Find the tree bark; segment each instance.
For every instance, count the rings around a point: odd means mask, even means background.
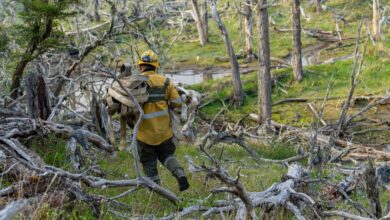
[[[321,1],[322,0],[316,0],[316,12],[318,13],[322,12]]]
[[[24,85],[27,98],[28,108],[29,117],[35,119],[39,118],[45,120],[48,118],[51,112],[51,108],[49,98],[45,81],[42,75],[35,73],[29,73],[24,81]]]
[[[95,19],[96,21],[100,21],[100,17],[99,10],[100,4],[99,0],[95,0],[95,6],[94,4],[95,14]]]
[[[198,1],[196,0],[192,0],[190,1],[192,8],[192,17],[194,18],[198,32],[200,44],[204,47],[207,42],[207,40],[205,32],[203,25],[203,20],[200,15]]]
[[[36,49],[36,45],[34,44],[28,44],[30,45],[29,48],[27,48],[24,55],[21,60],[17,65],[12,77],[12,81],[11,88],[10,87],[11,95],[10,93],[11,98],[15,100],[18,98],[19,94],[18,95],[20,85],[24,70],[27,65],[31,60],[30,58],[32,54],[35,50]]]
[[[382,212],[381,205],[379,197],[378,181],[378,177],[376,174],[376,170],[373,164],[372,159],[370,159],[368,165],[368,166],[364,172],[364,181],[365,189],[371,210],[374,215],[378,218],[382,217]]]
[[[380,17],[379,4],[380,6],[379,0],[373,0],[373,12],[372,27],[373,37],[375,41],[379,41],[381,36],[379,24]]]
[[[259,55],[258,60],[259,64],[258,77],[258,99],[259,113],[258,122],[261,124],[266,123],[267,130],[270,126],[271,114],[271,95],[272,91],[271,88],[270,65],[270,57],[269,36],[268,11],[266,7],[267,3],[267,0],[259,0],[258,5],[258,14],[259,20],[258,25],[259,43]]]
[[[251,3],[252,5],[252,0],[247,0],[245,1],[244,12],[245,16],[244,17],[245,39],[245,55],[251,62],[254,58],[253,49],[253,21]]]
[[[229,58],[230,63],[232,72],[232,78],[234,90],[233,99],[234,104],[239,107],[243,104],[243,92],[241,78],[240,80],[239,66],[233,47],[230,40],[228,32],[225,27],[220,18],[217,9],[217,1],[215,0],[211,0],[210,2],[211,12],[213,17],[217,24],[218,28],[221,32],[227,51]]]
[[[300,14],[300,0],[292,0],[293,4],[292,10],[293,18],[293,44],[292,59],[292,63],[294,79],[295,80],[299,82],[301,81],[303,77],[302,68],[302,52],[301,35]]]
[[[201,10],[202,18],[202,26],[203,28],[206,41],[207,44],[209,36],[208,19],[208,0],[204,0],[202,6]]]

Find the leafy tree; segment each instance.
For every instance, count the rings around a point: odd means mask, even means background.
[[[8,46],[9,39],[7,35],[4,27],[0,26],[0,54],[7,50]]]
[[[16,31],[13,34],[17,42],[21,48],[24,48],[24,52],[16,57],[20,59],[17,64],[12,76],[11,93],[11,97],[15,99],[18,97],[18,93],[24,71],[28,63],[40,55],[51,49],[57,48],[61,46],[64,33],[58,28],[59,24],[59,20],[64,19],[74,14],[68,10],[69,5],[77,2],[73,0],[23,0],[19,2],[22,6],[23,10],[18,15],[19,22],[12,29]]]

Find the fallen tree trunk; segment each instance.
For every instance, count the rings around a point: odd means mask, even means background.
[[[320,30],[321,29],[307,29],[303,28],[302,30],[304,34],[308,35],[310,37],[318,39],[320,41],[333,43],[335,42],[339,42],[344,40],[348,40],[355,39],[350,37],[346,38],[340,38],[337,34],[336,32]],[[291,32],[294,30],[292,29],[280,28],[274,27],[274,31],[279,32]]]
[[[84,201],[92,207],[96,215],[100,217],[100,204],[104,202],[111,203],[116,203],[115,199],[110,199],[100,195],[91,195],[87,194],[83,191],[84,186],[94,188],[121,187],[127,187],[132,186],[138,188],[147,188],[163,196],[176,205],[180,203],[180,199],[174,194],[168,190],[161,187],[148,178],[143,177],[127,180],[109,180],[98,177],[88,175],[89,169],[82,173],[76,174],[45,164],[43,160],[35,152],[28,149],[15,139],[8,139],[0,136],[0,152],[6,157],[5,166],[0,170],[2,175],[6,174],[13,176],[11,186],[4,189],[0,189],[0,199],[11,202],[13,199],[21,197],[38,201],[31,204],[32,208],[26,213],[27,218],[34,217],[35,211],[43,203],[47,203],[52,207],[56,207],[60,206],[64,203],[75,200]]]
[[[219,143],[236,144],[242,148],[259,164],[262,162],[269,163],[278,163],[283,164],[295,162],[308,157],[308,154],[302,153],[301,155],[300,153],[295,156],[289,158],[277,160],[270,159],[259,156],[255,149],[248,144],[245,139],[245,134],[243,130],[238,129],[238,131],[229,131],[217,132],[213,129],[207,133],[203,138],[201,138],[202,141],[199,146],[202,151],[213,161],[206,151],[208,149]]]
[[[246,193],[231,200],[218,200],[214,207],[206,207],[198,205],[189,207],[178,213],[168,216],[162,219],[173,219],[180,216],[182,218],[196,212],[203,212],[202,216],[205,218],[210,218],[214,215],[226,213],[236,211],[236,219],[250,219],[255,216],[247,211],[249,206],[254,209],[260,207],[265,208],[269,212],[281,206],[286,208],[294,214],[297,219],[304,219],[302,212],[297,204],[307,204],[311,209],[315,215],[319,217],[317,211],[314,207],[316,203],[311,197],[304,193],[296,191],[297,185],[305,173],[303,167],[297,164],[290,165],[286,175],[281,182],[276,183],[267,189],[261,192],[247,192],[242,188],[243,186],[237,183],[238,179],[234,180],[227,177],[223,170],[219,169],[213,169],[203,166],[198,168],[196,165],[192,164],[199,172],[204,172],[215,177],[228,186],[228,188],[218,188],[211,191],[215,193],[221,193],[226,192],[236,194],[239,187],[239,193]]]
[[[366,102],[377,101],[381,100],[381,102],[377,104],[382,105],[390,104],[390,102],[389,97],[379,96],[368,95],[366,96],[355,96],[353,99],[353,104],[358,104],[360,102]]]
[[[314,98],[287,98],[282,100],[276,101],[276,102],[272,104],[274,106],[287,103],[304,103],[313,100],[322,100],[325,98],[321,97],[316,97]],[[336,100],[342,98],[338,96],[334,96],[336,97],[330,97],[326,100]],[[278,79],[273,79],[273,81],[277,80]]]
[[[10,203],[3,208],[0,212],[0,220],[5,220],[12,219],[25,208],[28,204],[27,200],[23,199],[22,199]]]
[[[205,218],[210,218],[214,215],[220,214],[223,218],[223,213],[236,211],[236,219],[250,219],[255,217],[254,213],[248,213],[248,210],[260,207],[265,208],[267,213],[272,212],[272,210],[282,206],[293,213],[297,219],[305,219],[303,216],[302,211],[297,204],[304,204],[308,205],[318,218],[319,216],[317,211],[314,207],[316,203],[311,197],[306,194],[301,192],[297,192],[297,186],[305,172],[302,166],[295,164],[290,165],[286,175],[281,182],[276,183],[267,189],[261,192],[246,192],[242,185],[237,182],[238,178],[234,180],[227,176],[223,169],[214,169],[203,166],[201,167],[192,164],[196,170],[196,172],[203,172],[218,179],[223,183],[228,186],[228,188],[224,187],[211,190],[215,193],[229,192],[238,197],[231,200],[218,200],[214,207],[208,207],[197,205],[186,208],[182,211],[168,216],[162,219],[173,219],[179,217],[183,218],[195,212],[203,212],[202,216]],[[237,191],[239,188],[240,196]],[[249,205],[251,209],[247,209]]]
[[[113,153],[116,149],[111,145],[103,138],[98,135],[87,130],[81,129],[74,130],[72,127],[64,125],[46,121],[38,120],[27,118],[6,118],[0,121],[0,137],[2,136],[8,139],[13,138],[25,138],[30,137],[36,135],[40,133],[44,134],[50,132],[65,138],[75,137],[82,146],[87,146],[89,142],[93,144],[99,149],[103,150],[109,153]]]
[[[385,152],[377,150],[371,147],[369,147],[359,144],[355,144],[351,142],[339,139],[335,139],[335,145],[344,148],[353,148],[347,155],[352,158],[359,160],[365,160],[369,158],[369,157],[373,157],[377,160],[386,160],[384,161],[390,160],[390,153]],[[288,131],[289,134],[292,134],[307,141],[311,139],[312,135],[310,131],[308,131],[291,126],[278,123],[274,121],[271,121],[271,125],[275,128],[279,130],[283,130]],[[321,145],[326,145],[329,143],[330,137],[326,135],[318,134],[317,137],[317,143]],[[250,119],[256,121],[258,116],[252,112],[249,116]],[[337,153],[341,153],[335,150],[333,151]]]

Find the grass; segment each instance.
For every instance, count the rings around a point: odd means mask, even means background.
[[[65,140],[61,139],[60,139],[54,135],[51,135],[43,137],[32,139],[32,141],[26,145],[31,147],[31,149],[39,155],[41,156],[45,163],[55,166],[60,167],[62,167],[66,169],[70,169],[71,165],[68,159],[69,157],[69,152],[67,148],[66,147],[67,142]]]
[[[210,43],[201,48],[197,40],[197,32],[194,26],[185,29],[183,34],[182,41],[176,41],[169,53],[169,59],[172,65],[183,65],[196,64],[200,66],[221,65],[214,62],[215,57],[226,57],[226,49],[219,31],[213,19],[209,19],[209,23]],[[319,15],[314,12],[314,6],[309,4],[302,3],[307,19],[302,17],[301,22],[303,29],[318,29],[331,32],[336,30],[333,11],[345,16],[347,21],[345,25],[341,21],[339,25],[344,38],[356,37],[357,27],[357,22],[361,17],[365,17],[371,13],[368,2],[362,3],[358,0],[351,1],[341,0],[337,0],[325,4],[330,8]],[[274,23],[270,25],[270,48],[272,57],[285,57],[291,52],[292,44],[292,37],[291,32],[278,32],[273,28],[291,28],[291,5],[282,3],[270,8],[269,14]],[[244,51],[245,42],[242,29],[243,27],[243,18],[233,11],[235,7],[231,6],[232,10],[221,10],[221,14],[222,20],[227,29],[234,48],[236,53]],[[302,42],[303,48],[316,43],[315,39],[308,37],[303,37]],[[254,50],[257,51],[257,41],[258,37],[256,23],[253,25],[254,37]],[[163,30],[163,36],[172,36],[172,30]],[[219,1],[220,8],[225,5],[226,1]]]
[[[350,77],[353,66],[353,60],[348,60],[329,64],[304,67],[304,80],[298,83],[292,81],[292,70],[288,68],[286,69],[272,71],[273,78],[278,78],[278,83],[274,87],[272,93],[272,101],[274,102],[288,98],[308,98],[314,101],[325,96],[330,80],[332,81],[332,87],[330,97],[339,97],[339,100],[332,100],[328,101],[325,113],[325,118],[332,120],[338,117],[336,113],[333,109],[340,109],[342,102],[348,93],[350,86]],[[370,45],[363,69],[359,78],[359,83],[355,92],[356,96],[373,94],[380,95],[384,94],[389,89],[390,77],[387,73],[387,67],[390,66],[390,60],[385,56],[378,56],[377,53],[386,53],[389,51],[381,51]],[[274,120],[284,123],[304,125],[309,123],[312,117],[311,112],[307,109],[306,104],[294,104],[277,105],[273,109],[273,116]],[[241,76],[245,95],[245,102],[243,107],[239,109],[231,108],[229,115],[232,120],[236,120],[245,114],[250,113],[257,112],[257,72]],[[230,83],[230,77],[213,81],[209,81],[199,85],[195,85],[190,87],[199,91],[211,93],[211,98],[216,100],[225,99],[232,93],[232,87]],[[217,113],[223,104],[217,101],[201,110],[206,114],[211,116]],[[298,121],[294,121],[296,117],[296,113],[302,114]],[[321,102],[317,101],[318,105]]]
[[[282,174],[286,172],[286,168],[277,164],[263,164],[257,165],[240,146],[221,144],[213,147],[210,152],[218,157],[223,151],[223,158],[234,158],[233,160],[229,159],[224,160],[225,168],[234,176],[240,166],[241,168],[241,180],[249,191],[260,191],[268,188],[271,184],[280,180]],[[210,205],[218,199],[224,199],[223,195],[214,195],[204,200],[209,194],[209,190],[220,185],[217,180],[208,180],[206,183],[204,174],[191,174],[187,169],[185,157],[190,157],[198,164],[202,164],[206,161],[201,155],[196,147],[191,145],[180,145],[177,150],[177,158],[184,167],[187,174],[189,174],[189,179],[191,186],[190,190],[180,193],[175,179],[160,163],[158,168],[162,182],[162,186],[170,190],[179,196],[183,200],[182,207],[197,204],[202,200],[204,205]],[[128,205],[133,217],[138,216],[148,216],[161,217],[173,212],[178,208],[165,199],[146,189],[141,189],[128,196],[119,200]],[[98,164],[104,171],[107,175],[106,178],[111,179],[118,179],[135,178],[136,174],[133,164],[133,156],[128,152],[120,152],[114,157],[108,157],[101,154]],[[61,141],[53,137],[48,137],[44,139],[33,140],[30,146],[43,158],[47,164],[58,166],[72,171],[66,162],[67,160],[67,155],[64,150],[65,142]],[[63,218],[76,219],[94,219],[93,214],[85,204],[78,202],[77,203],[65,205],[65,207],[69,206],[68,212],[63,209],[53,209],[43,206],[39,213],[41,219]],[[286,145],[279,142],[274,142],[271,144],[266,145],[258,143],[253,143],[253,147],[257,150],[258,154],[264,157],[274,159],[282,159],[295,155],[295,148],[291,145]],[[92,194],[102,194],[108,196],[115,196],[129,189],[127,188],[85,189]],[[105,219],[114,219],[116,217],[107,211],[112,208],[108,204],[104,204],[102,209],[104,213]],[[50,149],[57,149],[56,153]],[[267,170],[267,172],[258,172],[262,170]]]
[[[234,158],[234,161],[226,161],[227,169],[232,175],[236,172],[238,167],[244,167],[241,172],[242,176],[241,180],[245,183],[248,190],[255,191],[262,190],[269,186],[272,182],[279,180],[285,168],[278,165],[269,165],[264,164],[259,167],[255,165],[254,161],[238,146],[224,145],[216,145],[210,151],[217,156],[223,151],[224,158]],[[178,195],[184,200],[182,206],[187,206],[196,204],[208,196],[210,189],[218,185],[218,181],[214,180],[210,180],[205,185],[205,176],[201,174],[189,174],[190,183],[192,187],[187,192],[179,193],[177,184],[175,179],[160,163],[159,168],[160,177],[162,181],[161,184]],[[131,205],[132,213],[142,215],[148,215],[150,212],[159,217],[169,214],[177,208],[164,199],[145,189],[137,192],[121,201]],[[135,171],[133,167],[133,158],[128,152],[120,152],[116,158],[108,158],[99,164],[109,175],[108,178],[123,178],[123,174],[127,174],[129,178],[135,178]],[[195,146],[187,145],[183,145],[177,148],[177,157],[181,164],[186,165],[185,156],[190,157],[198,164],[203,164],[204,158],[200,156],[199,151]],[[277,159],[284,156],[288,157],[294,154],[293,147],[280,146],[278,151],[272,151],[270,146],[265,146],[262,149],[260,146],[256,148],[260,155],[265,155],[272,158]],[[126,189],[108,189],[103,192],[108,195],[116,195]],[[223,199],[220,195],[209,197],[209,199],[204,201],[205,205],[209,204],[218,199]],[[266,174],[258,172],[258,169],[266,169],[270,172]],[[124,165],[123,161],[128,161]],[[103,190],[97,190],[101,193]],[[189,173],[187,169],[185,173]],[[278,154],[281,152],[285,154]]]

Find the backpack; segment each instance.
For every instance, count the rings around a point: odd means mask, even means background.
[[[132,75],[120,79],[120,81],[123,86],[128,92],[132,94],[139,104],[142,106],[142,104],[147,102],[149,98],[148,87],[147,80],[148,82],[148,76],[140,75]],[[120,103],[126,106],[133,112],[138,112],[136,105],[131,98],[127,93],[120,85],[116,80],[108,89],[107,94],[104,99],[107,103],[108,109],[112,108],[114,110],[119,103]]]
[[[200,94],[191,90],[186,90],[180,87],[176,87],[183,102],[182,113],[181,118],[186,122],[184,126],[182,125],[178,116],[170,109],[169,109],[171,124],[175,139],[178,141],[193,142],[196,136],[193,125],[196,107],[200,104]],[[170,79],[167,77],[163,87],[151,88],[148,83],[149,76],[139,75],[132,75],[121,78],[120,81],[124,88],[130,92],[141,106],[148,101],[155,101],[161,98],[159,93],[166,90],[170,83]],[[104,99],[109,114],[112,115],[116,112],[120,112],[122,115],[126,115],[138,113],[136,105],[133,101],[122,88],[116,80],[108,89],[108,91]],[[122,112],[121,104],[127,106],[127,111]]]

